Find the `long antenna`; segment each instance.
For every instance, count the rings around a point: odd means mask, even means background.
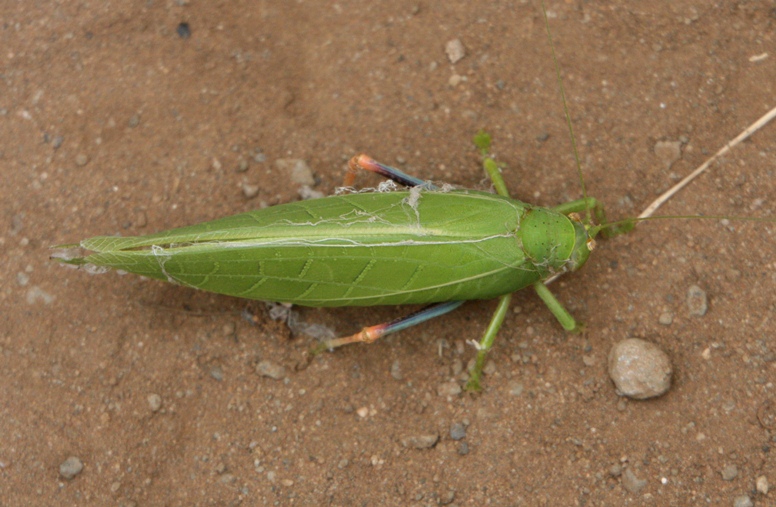
[[[556,74],[557,81],[562,101],[565,117],[571,138],[572,148],[583,197],[587,202],[587,194],[574,132],[570,115],[566,99],[565,91],[559,65],[557,59],[552,36],[549,24],[545,0],[541,0],[542,10],[547,34],[551,51]],[[591,213],[589,205],[586,209],[586,221],[588,225],[592,222]]]

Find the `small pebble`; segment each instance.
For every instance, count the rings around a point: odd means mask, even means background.
[[[662,395],[669,389],[671,384],[672,368],[668,355],[655,344],[639,339],[625,339],[615,345],[610,352],[608,362],[609,374],[615,384],[619,395],[637,399],[645,399]]]
[[[392,377],[396,380],[400,380],[399,381],[403,379],[403,375],[400,362],[397,360],[392,363],[390,370],[390,373]]]
[[[455,490],[450,490],[440,496],[439,500],[439,504],[442,505],[448,505],[452,503],[455,499]]]
[[[757,492],[763,495],[767,495],[769,490],[769,486],[767,478],[764,476],[759,476],[756,480],[756,488]]]
[[[148,403],[150,408],[152,412],[158,412],[162,405],[162,399],[160,395],[156,394],[149,394],[147,398]]]
[[[634,474],[630,468],[628,468],[623,472],[622,477],[622,484],[625,489],[634,494],[639,493],[647,485],[647,481],[644,479],[640,479]]]
[[[26,273],[22,272],[17,272],[16,279],[19,286],[23,287],[28,285],[30,278]]]
[[[191,37],[191,29],[189,23],[185,22],[180,22],[176,28],[176,32],[181,39],[187,39]]]
[[[448,84],[451,88],[455,88],[456,87],[463,81],[463,77],[461,75],[457,74],[453,74],[448,80]]]
[[[464,46],[460,39],[454,39],[447,42],[445,46],[445,51],[451,63],[454,64],[464,58],[466,54]]]
[[[224,374],[223,369],[219,366],[213,366],[210,371],[210,374],[212,378],[219,382],[223,380],[224,378]]]
[[[681,158],[681,141],[659,141],[655,144],[654,151],[655,155],[661,160],[667,169],[669,168],[677,161]]]
[[[459,445],[457,451],[459,455],[464,456],[468,454],[469,452],[469,447],[467,442],[463,441],[459,443]]]
[[[519,396],[523,393],[524,389],[524,387],[522,383],[515,381],[511,381],[509,384],[509,391],[510,395],[515,396]]]
[[[738,475],[738,469],[736,465],[728,465],[723,468],[721,473],[722,479],[726,481],[731,481],[735,479]]]
[[[64,140],[63,136],[55,136],[52,141],[52,148],[57,149],[61,147],[64,141]]]
[[[459,395],[462,391],[461,386],[456,382],[452,381],[441,384],[437,387],[437,392],[439,396],[450,397]]]
[[[76,165],[81,166],[85,166],[89,161],[89,157],[85,154],[81,153],[77,155],[76,154],[75,161]]]
[[[754,505],[752,501],[749,496],[743,495],[735,498],[733,504],[734,507],[753,507]]]
[[[284,366],[265,360],[260,362],[256,366],[256,371],[259,375],[271,378],[276,380],[280,380],[284,378],[286,373]]]
[[[82,461],[77,457],[71,456],[61,463],[59,467],[59,472],[61,476],[65,479],[70,480],[80,474],[84,467]]]
[[[689,308],[689,312],[691,316],[704,316],[708,309],[708,302],[706,293],[703,289],[696,285],[693,285],[689,287],[687,294],[687,304]]]
[[[450,432],[450,437],[454,440],[462,440],[466,435],[466,427],[461,422],[456,422],[451,425]]]
[[[609,475],[612,477],[620,477],[622,474],[622,466],[620,463],[616,463],[610,467],[609,471]]]
[[[439,439],[439,434],[425,434],[421,435],[409,436],[402,439],[401,442],[404,447],[419,449],[428,449],[435,446]]]
[[[663,312],[659,317],[659,323],[662,325],[667,326],[672,324],[673,320],[673,315],[669,312]]]
[[[244,173],[245,172],[249,169],[249,165],[248,161],[244,159],[240,159],[236,168],[236,171],[240,173]]]
[[[260,188],[258,185],[253,185],[243,182],[241,186],[243,193],[246,199],[251,199],[257,196],[259,192]]]
[[[309,185],[303,185],[298,189],[298,193],[303,200],[318,199],[324,197],[324,193],[320,191],[312,189]]]
[[[285,174],[280,179],[288,179],[293,183],[301,185],[306,185],[311,187],[315,185],[315,180],[312,171],[304,160],[300,159],[277,159],[275,162],[275,166],[280,172]]]

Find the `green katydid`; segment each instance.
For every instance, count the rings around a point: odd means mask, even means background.
[[[472,372],[471,387],[476,388],[484,356],[500,326],[512,292],[532,285],[567,331],[579,326],[541,282],[559,273],[576,270],[586,262],[601,227],[583,223],[578,213],[592,207],[602,219],[602,210],[593,198],[582,199],[548,210],[508,198],[496,163],[487,157],[484,164],[501,195],[471,190],[440,189],[362,155],[351,160],[351,168],[376,171],[413,188],[408,191],[358,193],[285,204],[205,223],[138,237],[95,237],[80,242],[80,247],[94,253],[59,260],[72,264],[118,269],[191,287],[238,297],[319,307],[424,304],[433,305],[399,321],[367,328],[351,337],[323,342],[320,350],[360,341],[368,342],[455,309],[466,300],[503,298],[480,348],[479,366]]]

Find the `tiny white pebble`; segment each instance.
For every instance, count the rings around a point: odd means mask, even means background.
[[[769,486],[767,478],[764,476],[759,476],[756,480],[756,488],[757,492],[763,495],[767,495],[769,490]]]
[[[445,51],[451,63],[455,64],[456,63],[465,57],[465,49],[463,44],[460,39],[454,39],[447,42],[445,46]]]
[[[149,394],[147,398],[148,403],[150,408],[153,413],[159,411],[162,405],[162,399],[160,395],[153,393],[155,394]]]

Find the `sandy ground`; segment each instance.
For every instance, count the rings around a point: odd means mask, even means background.
[[[305,159],[315,174],[318,192],[331,193],[342,179],[345,160],[361,151],[425,178],[476,188],[487,188],[470,138],[486,127],[515,197],[549,207],[581,196],[539,5],[535,2],[297,1],[25,1],[0,4],[0,171],[0,255],[5,268],[0,279],[0,488],[3,505],[735,505],[774,505],[773,492],[763,495],[764,480],[776,485],[776,464],[771,453],[776,429],[774,223],[667,220],[642,225],[632,234],[601,243],[585,269],[552,286],[559,298],[588,328],[584,335],[567,335],[533,293],[518,293],[491,357],[493,362],[480,395],[451,394],[474,350],[463,343],[482,334],[495,302],[473,302],[450,315],[368,346],[353,346],[318,358],[304,371],[294,367],[313,340],[269,319],[265,306],[134,277],[67,270],[49,260],[50,246],[101,234],[143,234],[298,199],[298,187],[275,170],[277,158]],[[550,16],[589,193],[604,201],[612,218],[631,216],[775,104],[774,2],[697,2],[550,2]],[[740,146],[661,210],[671,213],[773,217],[776,127],[771,125]],[[668,351],[676,371],[672,390],[660,399],[635,403],[618,397],[605,369],[611,344],[629,336],[651,340]],[[345,333],[407,313],[409,308],[299,310],[299,319]],[[685,298],[692,284],[707,292],[710,308],[704,317],[691,317]],[[659,141],[681,141],[681,159],[668,168],[653,151]],[[444,45],[460,38],[467,55],[452,65]],[[71,456],[84,466],[71,480],[61,476],[59,467]],[[261,360],[282,371],[278,380],[256,373]],[[245,198],[243,185],[258,186],[256,197]]]

